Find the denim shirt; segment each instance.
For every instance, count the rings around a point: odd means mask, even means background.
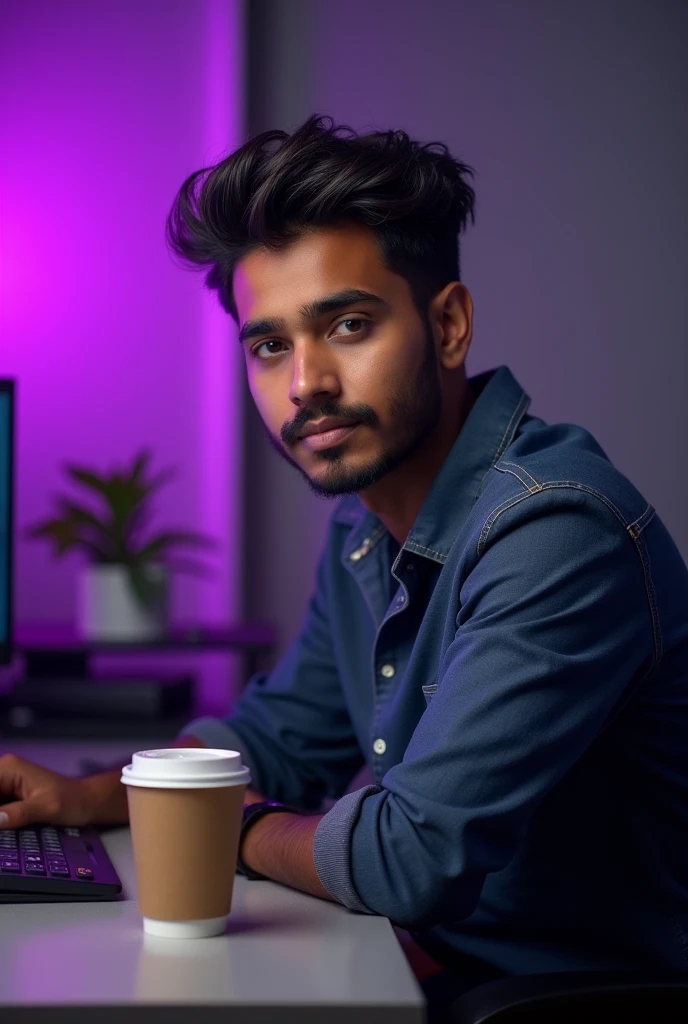
[[[612,464],[589,432],[573,424],[548,424],[527,413],[530,399],[504,365],[470,380],[475,402],[401,549],[355,495],[335,506],[314,589],[300,632],[274,670],[252,678],[226,720],[202,718],[185,729],[209,745],[240,750],[258,791],[307,811],[317,810],[325,797],[337,800],[317,826],[314,841],[315,868],[326,890],[351,911],[384,915],[413,934],[434,955],[467,953],[511,974],[572,969],[650,966],[688,970],[688,569],[656,511]],[[345,793],[365,761],[374,783]]]

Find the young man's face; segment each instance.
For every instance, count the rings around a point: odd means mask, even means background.
[[[355,224],[309,232],[280,252],[258,249],[242,259],[236,269],[233,284],[250,389],[274,447],[305,475],[314,491],[329,496],[366,490],[411,455],[437,424],[442,407],[437,359],[428,325],[423,323],[414,305],[407,281],[383,266],[372,232]]]

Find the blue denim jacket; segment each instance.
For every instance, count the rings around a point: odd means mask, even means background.
[[[400,550],[379,520],[351,495],[334,509],[313,595],[300,632],[276,668],[253,678],[226,720],[200,719],[185,729],[212,746],[238,748],[251,771],[254,787],[271,798],[316,811],[325,797],[338,799],[317,827],[314,842],[315,867],[326,890],[352,911],[384,915],[438,949],[466,952],[509,973],[641,965],[688,969],[688,570],[659,516],[584,429],[570,424],[549,425],[527,413],[530,400],[505,366],[470,380],[478,398]],[[375,783],[343,795],[365,760]]]

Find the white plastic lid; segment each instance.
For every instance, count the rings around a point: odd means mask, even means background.
[[[212,788],[251,783],[250,770],[241,763],[241,754],[236,751],[210,748],[186,748],[170,748],[142,751],[133,754],[132,763],[123,768],[120,782],[130,785],[153,788]]]

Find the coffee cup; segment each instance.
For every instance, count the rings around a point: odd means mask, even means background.
[[[168,938],[200,938],[224,933],[231,906],[245,790],[251,781],[250,770],[241,763],[241,754],[235,751],[195,747],[140,751],[134,754],[131,763],[123,768],[121,780],[126,786],[138,893],[138,904],[145,933]]]

